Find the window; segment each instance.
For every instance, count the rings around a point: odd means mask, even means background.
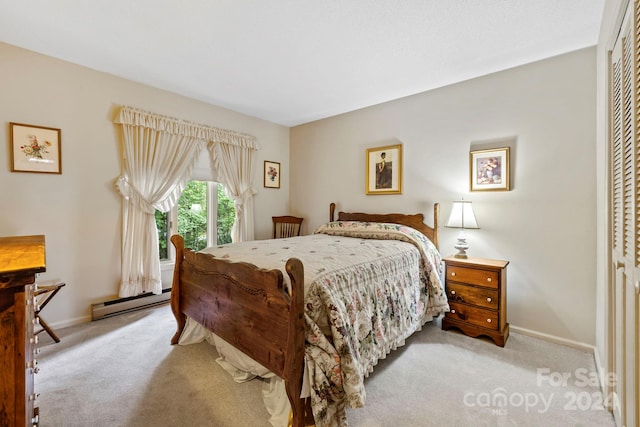
[[[178,201],[178,206],[167,212],[156,211],[155,215],[158,233],[159,255],[161,260],[174,260],[173,246],[170,241],[170,236],[177,233],[185,239],[185,246],[195,250],[200,250],[206,247],[231,242],[231,228],[234,222],[235,212],[232,201],[225,195],[223,185],[214,182],[190,180]]]

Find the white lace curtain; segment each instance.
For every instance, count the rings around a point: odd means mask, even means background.
[[[203,146],[209,144],[212,157],[211,164],[217,166],[219,181],[229,188],[236,206],[236,222],[241,216],[240,224],[234,224],[233,241],[253,239],[253,211],[252,199],[255,192],[251,186],[253,152],[257,149],[254,137],[220,129],[204,126],[123,106],[114,122],[121,125],[123,158],[122,173],[115,184],[123,199],[122,258],[121,283],[119,293],[120,297],[134,296],[146,292],[158,294],[162,292],[156,223],[154,214],[156,209],[165,212],[175,206],[190,177],[192,169]],[[234,154],[225,156],[225,160],[217,161],[216,154],[228,152]]]
[[[253,197],[256,193],[252,186],[253,170],[252,164],[253,156],[253,151],[237,145],[216,143],[209,145],[214,170],[218,171],[219,181],[225,183],[225,191],[228,197],[234,201],[235,219],[231,232],[231,237],[233,242],[249,241],[254,239]]]

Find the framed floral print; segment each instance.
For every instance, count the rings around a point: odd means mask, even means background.
[[[470,151],[470,191],[506,191],[510,190],[509,181],[509,147],[475,151]]]
[[[264,164],[264,187],[269,188],[280,188],[280,162],[266,161],[265,159]]]
[[[10,123],[11,167],[11,172],[27,172],[61,174],[61,130],[54,128],[16,123]]]
[[[366,150],[366,195],[383,194],[402,194],[402,144],[396,145],[372,148]]]

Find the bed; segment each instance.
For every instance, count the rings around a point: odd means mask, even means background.
[[[290,407],[290,426],[346,426],[345,407],[362,407],[366,396],[363,382],[379,359],[395,348],[404,344],[404,340],[428,321],[448,310],[442,279],[442,263],[437,249],[439,204],[434,204],[433,227],[426,225],[422,214],[374,214],[341,212],[335,217],[335,206],[332,202],[328,221],[308,236],[231,244],[196,252],[187,249],[181,236],[172,236],[171,240],[177,250],[171,297],[171,306],[178,328],[170,343],[179,344],[188,323],[197,324],[281,379]],[[367,290],[360,289],[361,276],[370,276],[378,285]]]

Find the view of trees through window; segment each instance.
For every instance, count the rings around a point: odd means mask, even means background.
[[[177,232],[185,239],[185,246],[195,250],[201,250],[211,244],[207,241],[207,225],[209,205],[208,198],[207,182],[201,181],[190,181],[183,192],[177,206]],[[232,201],[227,197],[221,184],[211,184],[217,186],[217,220],[216,228],[217,244],[231,243],[231,228],[234,222],[235,212]],[[155,215],[158,232],[159,250],[160,259],[169,259],[168,247],[171,243],[169,239],[171,231],[170,224],[170,216],[168,212],[164,213],[156,211]],[[216,200],[211,200],[213,204]]]
[[[226,196],[223,185],[219,184],[217,186],[217,244],[222,244],[231,243],[231,229],[235,220],[235,210],[233,201]]]

